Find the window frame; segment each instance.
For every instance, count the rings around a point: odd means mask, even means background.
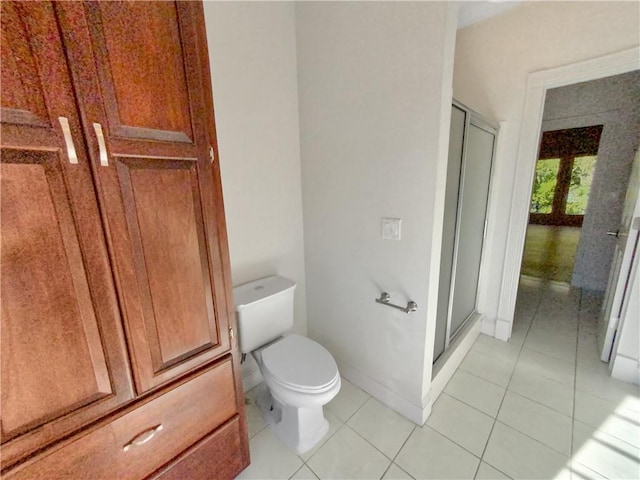
[[[539,148],[538,161],[559,158],[560,162],[556,179],[556,183],[552,206],[551,213],[541,213],[529,212],[529,224],[563,226],[571,226],[582,227],[584,215],[570,214],[565,213],[569,193],[573,166],[575,158],[585,156],[597,156],[603,125],[596,125],[587,127],[567,129],[543,132]]]

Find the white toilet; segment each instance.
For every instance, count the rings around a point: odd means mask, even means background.
[[[305,337],[294,334],[284,336],[293,326],[293,302],[296,283],[280,276],[271,276],[236,287],[233,291],[238,323],[240,349],[243,354],[251,353],[258,364],[266,385],[259,394],[256,402],[267,422],[283,442],[298,453],[303,453],[314,447],[327,433],[329,425],[323,414],[323,406],[336,396],[342,384],[335,360],[323,346]]]

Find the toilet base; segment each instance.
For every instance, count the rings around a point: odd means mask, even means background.
[[[324,417],[322,405],[308,408],[298,408],[285,405],[273,397],[266,384],[262,386],[256,398],[256,404],[260,410],[265,420],[273,430],[278,438],[286,445],[300,454],[307,452],[319,443],[329,430],[329,423]]]

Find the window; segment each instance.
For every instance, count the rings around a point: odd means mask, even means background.
[[[597,152],[602,129],[601,125],[599,126],[544,132],[540,148],[540,154],[536,166],[530,209],[530,223],[543,224],[581,226],[586,210],[597,158]]]

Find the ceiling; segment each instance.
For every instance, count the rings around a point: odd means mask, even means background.
[[[503,12],[525,2],[521,0],[517,1],[506,0],[480,1],[464,0],[459,3],[458,24],[458,29],[460,29]]]

